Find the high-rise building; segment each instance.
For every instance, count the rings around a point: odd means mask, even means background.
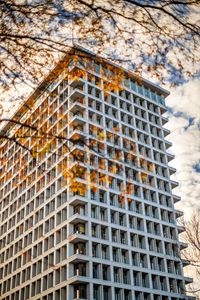
[[[163,125],[168,121],[163,115],[166,111],[165,100],[167,91],[83,49],[74,48],[66,56],[51,72],[13,116],[14,122],[7,123],[2,130],[10,139],[2,140],[0,147],[1,155],[0,202],[0,300],[11,300],[38,299],[45,300],[84,300],[164,300],[193,299],[186,295],[186,285],[192,281],[183,275],[183,268],[188,262],[180,259],[180,250],[188,246],[179,240],[178,235],[184,229],[175,222],[183,214],[173,206],[181,199],[171,192],[178,184],[169,178],[176,170],[167,164],[174,158],[167,150],[172,144],[165,139],[169,132]]]

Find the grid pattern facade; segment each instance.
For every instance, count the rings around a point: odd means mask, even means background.
[[[0,299],[7,300],[40,299],[45,300],[71,299],[106,300],[164,300],[189,299],[185,292],[185,284],[192,282],[183,275],[183,266],[187,263],[180,259],[180,249],[187,246],[177,238],[182,229],[175,220],[182,215],[180,211],[175,210],[174,205],[180,198],[172,194],[172,189],[178,184],[169,178],[176,171],[167,164],[174,157],[166,151],[172,145],[165,138],[170,132],[162,126],[168,121],[163,115],[165,111],[163,91],[153,86],[146,88],[144,83],[137,84],[130,76],[125,79],[123,88],[118,91],[105,92],[103,87],[104,83],[100,70],[103,66],[94,62],[94,67],[75,79],[66,79],[67,71],[82,69],[82,64],[76,65],[72,62],[68,70],[60,75],[37,100],[30,116],[25,116],[33,125],[44,126],[57,134],[63,133],[69,140],[67,144],[71,153],[82,153],[78,166],[85,172],[76,179],[86,188],[81,191],[72,190],[69,184],[63,184],[62,165],[67,164],[69,169],[77,165],[77,160],[66,151],[63,142],[56,140],[49,145],[50,151],[42,154],[38,162],[26,151],[14,143],[3,143],[0,150],[3,155],[1,170],[0,206]],[[96,189],[87,182],[94,172]],[[23,168],[26,161],[24,176],[19,176],[19,167]],[[81,142],[73,143],[78,139],[93,147],[92,149]],[[30,145],[31,140],[27,139],[26,146]],[[22,128],[24,135],[27,129]]]

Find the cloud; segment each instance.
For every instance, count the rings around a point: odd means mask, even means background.
[[[172,162],[171,165],[177,169],[177,173],[172,177],[179,182],[179,186],[173,192],[181,196],[181,202],[179,202],[178,207],[188,214],[193,209],[200,209],[200,142],[200,80],[195,80],[188,83],[171,91],[171,95],[166,100],[166,105],[170,108],[168,114],[169,122],[165,125],[172,133],[166,138],[174,144],[169,151],[175,154],[175,158]]]
[[[182,112],[188,116],[192,118],[197,118],[195,119],[200,120],[200,82],[199,80],[195,80],[187,83],[171,91],[171,95],[167,98],[167,105],[172,108],[176,112]]]

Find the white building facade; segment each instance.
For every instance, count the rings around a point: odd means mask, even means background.
[[[175,221],[183,214],[173,206],[181,199],[171,192],[178,184],[169,178],[176,170],[167,164],[174,158],[167,150],[172,144],[165,138],[170,132],[162,126],[168,121],[163,115],[166,111],[164,98],[168,95],[167,91],[124,71],[119,85],[116,69],[121,74],[121,69],[93,56],[88,67],[87,62],[80,54],[89,54],[83,50],[78,50],[78,59],[71,55],[71,61],[66,69],[41,84],[26,102],[31,101],[32,109],[22,106],[14,116],[22,121],[65,138],[52,139],[46,151],[41,152],[40,160],[14,142],[2,141],[1,146],[0,217],[0,299],[7,300],[41,299],[46,300],[86,300],[164,300],[193,299],[186,295],[186,284],[193,281],[183,275],[183,268],[188,262],[180,260],[180,250],[188,246],[179,241],[178,234],[183,230]],[[63,166],[67,166],[67,170],[78,168],[75,179],[66,174]],[[19,129],[8,123],[3,130],[7,132]],[[111,74],[115,70],[106,83],[105,74],[106,67]],[[26,146],[31,147],[31,138],[27,138]],[[23,127],[21,132],[26,135],[28,128]]]

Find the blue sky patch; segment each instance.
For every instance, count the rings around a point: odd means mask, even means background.
[[[197,163],[193,165],[193,169],[197,172],[200,173],[200,161],[197,162]]]

